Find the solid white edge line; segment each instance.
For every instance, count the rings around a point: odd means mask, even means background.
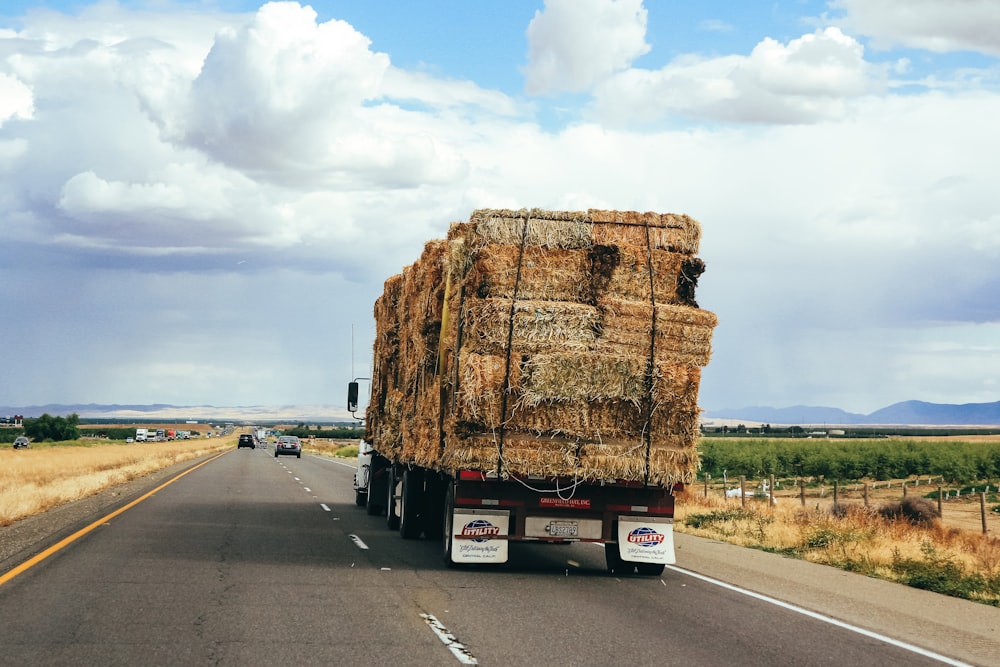
[[[687,570],[669,565],[664,566],[674,572],[692,577],[703,581],[771,604],[834,626],[856,633],[902,649],[956,667],[974,667],[969,664],[875,632],[839,620],[783,601]]]
[[[460,663],[470,665],[478,665],[478,661],[445,627],[433,614],[421,613],[420,615],[435,634],[449,649],[453,653]]]
[[[313,454],[309,454],[310,457],[323,461],[351,468],[356,469],[357,467],[356,463],[348,463]]]

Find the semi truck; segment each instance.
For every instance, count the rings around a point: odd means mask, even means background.
[[[446,239],[428,242],[420,258],[388,281],[375,306],[376,331],[371,378],[357,378],[348,384],[348,410],[358,412],[361,380],[371,382],[355,482],[356,502],[406,539],[440,539],[446,565],[507,562],[511,542],[603,544],[609,573],[656,575],[675,560],[673,537],[674,494],[693,481],[697,468],[699,370],[708,363],[715,315],[698,307],[693,290],[705,264],[696,256],[701,227],[683,215],[593,210],[583,212],[480,209],[466,222],[452,224]]]
[[[145,428],[136,428],[135,442],[146,442],[148,435],[148,430]]]

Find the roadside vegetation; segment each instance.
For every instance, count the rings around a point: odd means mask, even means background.
[[[0,449],[0,527],[71,501],[86,497],[109,487],[135,479],[180,462],[234,447],[236,442],[233,437],[151,443],[111,444],[106,440],[79,439],[66,441],[32,442],[31,450]]]
[[[358,449],[357,440],[335,440],[309,439],[303,441],[303,451],[307,453],[311,453],[331,458],[338,458],[355,459],[358,454]]]
[[[677,531],[786,555],[969,600],[1000,607],[1000,537],[978,528],[979,514],[969,513],[966,527],[945,524],[938,513],[938,485],[952,499],[943,511],[950,518],[959,514],[960,508],[980,510],[980,492],[996,517],[997,484],[1000,473],[1000,441],[979,442],[923,441],[772,441],[765,439],[711,439],[702,441],[703,471],[716,483],[691,485],[678,498],[675,526]],[[725,488],[738,488],[740,475],[753,479],[744,486],[753,498],[725,497]],[[762,482],[773,474],[778,477],[773,506]],[[870,504],[861,502],[858,487],[872,488]],[[831,489],[835,480],[841,491],[839,502],[833,502]],[[919,474],[924,476],[922,487],[917,484]],[[927,484],[929,477],[935,480],[933,489]],[[729,484],[719,485],[725,475]]]

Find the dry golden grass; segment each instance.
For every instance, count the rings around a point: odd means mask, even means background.
[[[883,518],[875,506],[842,505],[839,512],[814,504],[804,506],[790,498],[770,507],[765,499],[748,501],[745,507],[736,499],[703,496],[692,491],[678,496],[674,528],[679,532],[721,540],[729,543],[776,552],[877,577],[930,589],[991,604],[1000,606],[1000,539],[990,534],[946,526],[938,518],[925,525]]]
[[[236,446],[234,438],[218,438],[153,443],[121,444],[98,444],[82,441],[86,446],[47,446],[24,450],[0,449],[0,526],[6,526],[19,519],[39,513],[68,502],[89,496],[109,487],[135,479],[176,463]]]

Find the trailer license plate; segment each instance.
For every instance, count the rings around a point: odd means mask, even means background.
[[[578,523],[574,521],[550,521],[547,533],[552,537],[574,537],[578,536]]]

